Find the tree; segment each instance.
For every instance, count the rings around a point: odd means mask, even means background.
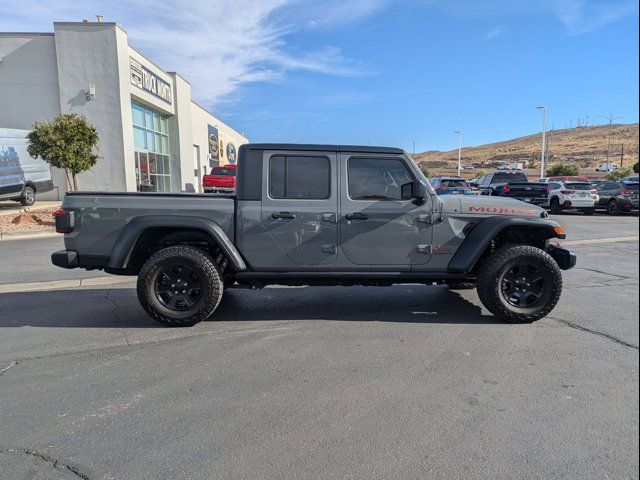
[[[640,167],[639,163],[637,162],[636,162],[633,167],[634,174],[635,173],[639,173]]]
[[[607,180],[616,181],[621,180],[621,179],[626,177],[632,175],[633,171],[630,167],[625,167],[611,172],[607,174],[606,178]]]
[[[75,114],[62,114],[55,117],[53,121],[41,121],[35,122],[33,129],[28,135],[28,145],[27,150],[30,156],[41,159],[52,166],[64,170],[71,190],[78,190],[76,175],[92,168],[100,157],[93,151],[98,149],[99,136],[96,129],[84,116]]]
[[[420,168],[422,172],[427,179],[431,177],[431,172],[425,167],[421,166]]]
[[[477,177],[480,177],[487,174],[487,171],[483,169],[481,169],[477,171],[476,174]]]
[[[561,162],[553,165],[547,169],[546,174],[548,177],[561,176],[574,176],[579,175],[579,168],[577,165]]]

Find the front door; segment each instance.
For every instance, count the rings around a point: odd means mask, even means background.
[[[402,200],[401,189],[402,185],[412,182],[416,176],[405,157],[390,157],[382,155],[366,155],[341,153],[342,178],[346,180],[341,194],[340,225],[341,248],[350,262],[356,265],[393,266],[402,271],[409,271],[412,265],[426,264],[430,259],[432,234],[431,223],[431,200],[428,195],[424,203],[420,205],[413,200]]]
[[[337,217],[338,194],[337,181],[337,158],[335,152],[322,152],[316,153],[287,151],[282,153],[274,152],[265,152],[263,171],[262,223],[292,263],[311,266],[331,264],[336,260],[338,236]]]

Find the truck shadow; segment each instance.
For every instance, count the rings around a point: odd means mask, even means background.
[[[432,287],[421,285],[398,285],[390,287],[272,287],[257,291],[238,289],[227,290],[217,311],[204,325],[220,322],[291,321],[318,320],[340,321],[469,324],[501,324],[494,316],[483,315],[474,291],[456,292],[442,286]],[[134,288],[114,288],[110,289],[89,289],[7,293],[0,294],[0,327],[93,328],[163,328],[149,317],[139,305]]]

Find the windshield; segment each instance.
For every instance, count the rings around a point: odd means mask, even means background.
[[[496,173],[493,179],[492,183],[496,184],[513,183],[528,183],[528,180],[525,174],[521,173]]]
[[[468,186],[465,180],[461,179],[442,179],[440,183],[442,187],[449,188],[455,187],[459,187],[463,188]]]
[[[591,190],[594,188],[593,185],[587,183],[581,182],[573,182],[569,183],[566,183],[565,186],[570,189],[577,190]]]
[[[236,169],[234,168],[220,167],[214,167],[211,172],[211,175],[230,176],[236,176]]]

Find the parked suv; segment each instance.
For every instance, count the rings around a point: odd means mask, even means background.
[[[429,179],[429,182],[438,195],[453,194],[472,194],[471,188],[463,178],[459,177],[453,177],[437,176]]]
[[[203,189],[205,193],[234,193],[236,186],[236,181],[237,165],[227,165],[221,166],[213,167],[210,174],[203,176]]]
[[[604,209],[611,215],[615,215],[624,212],[628,212],[634,209],[638,209],[638,183],[628,183],[609,181],[599,183],[595,185],[600,198],[596,208],[600,209]]]
[[[555,182],[553,181],[548,184],[550,189],[548,206],[553,214],[560,214],[565,210],[576,209],[587,215],[593,215],[596,206],[599,200],[599,196],[595,187],[589,183],[581,182]]]
[[[137,292],[141,305],[151,317],[169,326],[190,326],[213,315],[226,289],[233,287],[258,289],[268,285],[388,285],[399,283],[447,284],[453,289],[476,287],[480,301],[498,318],[515,323],[533,322],[549,314],[562,296],[562,270],[574,267],[577,256],[554,242],[565,237],[564,228],[548,218],[544,209],[507,198],[471,195],[437,196],[412,158],[401,149],[363,146],[280,144],[245,144],[239,148],[237,195],[216,196],[192,194],[68,192],[60,209],[56,214],[56,230],[65,234],[65,250],[51,254],[53,264],[66,268],[104,269],[107,273],[138,276]]]

